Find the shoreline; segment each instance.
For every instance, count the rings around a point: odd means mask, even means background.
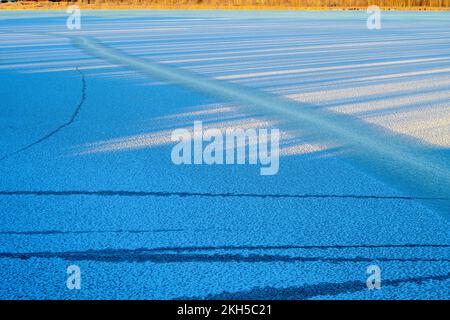
[[[351,6],[329,7],[312,7],[276,6],[230,6],[192,5],[163,5],[111,4],[86,4],[69,2],[57,3],[52,2],[44,3],[29,2],[27,3],[21,2],[11,3],[0,3],[0,10],[5,11],[40,10],[64,10],[71,5],[77,5],[80,9],[91,10],[255,10],[268,11],[272,10],[277,11],[356,11],[368,10],[366,6]],[[383,11],[450,11],[450,7],[387,7],[379,6]]]

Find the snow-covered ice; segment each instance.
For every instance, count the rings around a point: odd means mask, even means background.
[[[450,12],[384,12],[381,31],[366,29],[366,12],[202,11],[82,11],[81,30],[66,30],[67,13],[46,11],[0,12],[0,299],[101,298],[174,299],[178,298],[349,299],[450,299]],[[171,160],[171,131],[192,126],[198,119],[210,128],[278,128],[282,131],[280,167],[278,175],[261,177],[258,167],[246,165],[174,165]],[[82,290],[68,290],[66,267],[72,264],[81,266]],[[367,266],[380,265],[382,275],[381,290],[367,290]]]

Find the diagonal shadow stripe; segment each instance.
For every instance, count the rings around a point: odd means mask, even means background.
[[[133,56],[117,49],[111,48],[97,40],[81,35],[70,37],[75,45],[94,56],[135,70],[141,73],[180,85],[200,93],[238,103],[256,109],[285,122],[295,123],[299,127],[312,133],[324,141],[328,141],[342,146],[346,151],[345,159],[371,174],[394,186],[402,189],[415,196],[427,198],[447,198],[450,190],[450,171],[448,159],[445,153],[432,153],[436,148],[425,144],[415,139],[397,134],[375,125],[368,123],[349,115],[341,114],[312,105],[286,99],[268,92],[260,91],[234,83],[212,78],[180,68]],[[425,204],[449,217],[450,207],[450,201],[427,201]]]
[[[365,282],[361,281],[349,281],[341,283],[322,283],[300,286],[284,288],[264,287],[257,287],[247,291],[231,292],[225,292],[213,295],[208,295],[205,297],[184,297],[176,298],[175,300],[181,299],[184,300],[188,299],[225,300],[301,300],[324,296],[335,296],[340,294],[353,293],[365,290],[368,290]],[[396,279],[383,279],[381,283],[382,287],[391,286],[396,287],[405,284],[422,284],[431,281],[445,281],[450,279],[450,273],[446,274]]]

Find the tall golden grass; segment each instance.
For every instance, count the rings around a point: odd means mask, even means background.
[[[62,0],[28,0],[24,1],[18,0],[17,3],[8,3],[3,5],[14,6],[36,6],[40,7],[46,5],[51,6],[66,5],[67,3],[78,4],[85,6],[125,6],[136,7],[187,8],[295,8],[366,8],[370,5],[377,5],[383,8],[412,8],[416,9],[439,8],[450,8],[450,0]]]

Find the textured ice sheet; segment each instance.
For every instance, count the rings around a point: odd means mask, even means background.
[[[442,214],[427,208],[427,203],[408,198],[409,194],[365,168],[345,161],[339,152],[306,128],[285,125],[275,114],[263,114],[238,103],[185,88],[90,55],[70,42],[73,34],[65,29],[65,13],[2,13],[0,30],[2,99],[0,111],[1,155],[16,151],[68,121],[79,103],[83,102],[75,121],[47,140],[0,162],[0,191],[41,190],[57,193],[53,195],[0,195],[0,298],[195,298],[384,299],[449,299],[450,236],[449,223]],[[131,55],[221,80],[348,114],[416,139],[412,141],[439,149],[440,154],[448,154],[449,97],[448,93],[449,13],[384,13],[382,30],[376,33],[365,29],[365,13],[157,11],[153,12],[83,12],[82,33]],[[283,152],[278,176],[261,177],[257,166],[174,166],[170,160],[170,133],[174,128],[190,127],[196,119],[218,128],[236,127],[281,126]],[[66,287],[66,267],[72,263],[82,267],[82,290],[69,291]],[[366,268],[373,263],[382,268],[382,290],[370,291],[366,288]],[[98,190],[116,190],[116,194],[104,196]],[[84,98],[79,67],[86,82]],[[134,196],[125,196],[118,191],[135,191]],[[273,197],[281,194],[298,195],[290,198]],[[70,191],[93,192],[80,196]],[[156,195],[138,193],[164,192]]]

